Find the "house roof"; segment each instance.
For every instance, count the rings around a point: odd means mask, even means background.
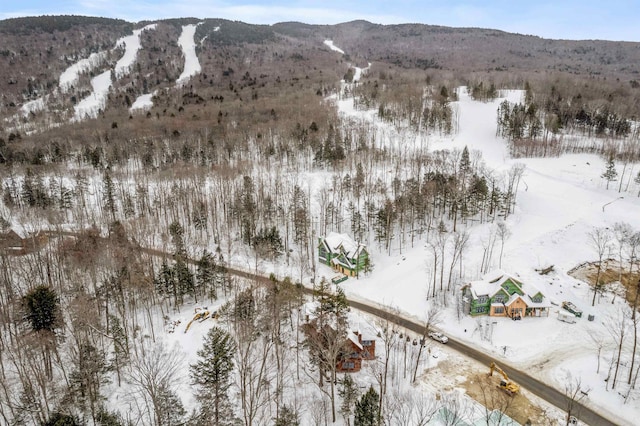
[[[495,292],[496,286],[492,283],[484,281],[472,281],[469,285],[472,295],[474,299],[480,296],[487,296],[491,295]]]
[[[509,305],[515,301],[517,297],[521,297],[528,307],[549,307],[550,303],[546,301],[543,293],[533,284],[529,283],[525,283],[517,279],[501,270],[495,270],[485,275],[483,280],[473,281],[468,284],[470,290],[473,298],[476,299],[480,296],[494,297],[499,292],[503,290],[502,285],[508,280],[512,281],[525,295],[521,296],[517,293],[514,293],[505,304]],[[539,303],[534,302],[532,297],[539,293],[543,295],[543,301]]]
[[[346,234],[331,232],[326,237],[321,240],[329,252],[343,256],[334,257],[331,261],[335,264],[341,264],[349,268],[355,268],[350,259],[357,258],[366,247],[362,244],[356,242]]]
[[[363,350],[363,346],[362,345],[359,341],[358,336],[352,331],[348,331],[347,337],[349,341],[350,341],[355,345],[361,350]]]
[[[331,231],[324,239],[329,250],[335,253],[344,252],[347,257],[352,258],[357,256],[365,247],[364,245],[356,242],[350,237],[348,235],[332,232]]]
[[[12,229],[7,230],[7,231],[0,233],[0,246],[7,248],[21,247],[24,239],[19,233]]]
[[[505,302],[506,307],[507,306],[509,306],[513,303],[518,299],[522,299],[527,306],[528,306],[527,300],[526,300],[521,296],[517,293],[514,293],[509,299],[509,300]]]

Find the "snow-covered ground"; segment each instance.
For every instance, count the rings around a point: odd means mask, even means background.
[[[624,300],[606,295],[592,308],[590,287],[585,283],[567,275],[567,271],[582,262],[596,260],[596,255],[588,242],[588,233],[595,228],[625,222],[640,230],[640,198],[617,192],[617,184],[608,190],[601,176],[605,165],[601,158],[587,154],[565,155],[558,158],[511,159],[504,140],[496,136],[496,110],[504,98],[518,102],[522,97],[522,91],[506,91],[503,97],[490,102],[475,102],[462,87],[458,92],[459,100],[452,105],[458,117],[458,132],[451,136],[413,135],[379,120],[375,110],[362,111],[354,108],[352,98],[333,96],[342,117],[347,120],[359,120],[376,130],[378,142],[393,150],[427,147],[432,150],[467,148],[482,153],[482,160],[498,177],[504,175],[515,163],[526,166],[517,196],[515,212],[505,221],[510,233],[505,243],[501,268],[526,282],[536,285],[554,303],[549,318],[525,318],[521,321],[499,318],[459,316],[452,300],[442,311],[443,320],[439,327],[448,335],[478,347],[493,355],[499,363],[512,365],[563,389],[567,382],[579,378],[589,391],[585,401],[621,424],[634,424],[640,408],[640,402],[634,394],[625,401],[619,393],[607,388],[606,378],[612,353],[612,340],[606,326],[608,318],[620,311]],[[416,246],[399,248],[396,241],[390,257],[374,245],[369,247],[375,267],[371,276],[350,279],[341,284],[349,297],[396,308],[412,319],[422,319],[427,308],[427,282],[430,278],[430,255],[423,241],[416,240]],[[112,83],[110,69],[90,80],[94,92],[75,106],[75,120],[97,115],[104,106]],[[483,244],[493,224],[467,224],[471,237],[464,259],[467,281],[480,278]],[[175,345],[186,354],[185,366],[193,361],[208,328],[197,322],[186,335],[183,328],[166,338],[168,345]],[[185,57],[185,68],[177,82],[180,86],[200,71],[194,40],[196,25],[186,25],[179,39]],[[60,78],[60,88],[69,87],[100,58],[91,56],[66,70]],[[134,63],[142,29],[125,43],[126,49],[114,71],[125,73]],[[557,321],[558,303],[568,299],[584,311],[583,318],[572,324]],[[313,171],[308,176],[309,193],[330,177],[326,172]],[[600,372],[596,374],[597,360],[593,336],[600,336],[607,343],[600,358]],[[152,94],[145,94],[136,99],[131,109],[146,108],[152,105]],[[182,328],[193,313],[186,308],[173,317],[182,319]],[[549,275],[541,276],[534,270],[552,265],[556,268]],[[330,277],[335,273],[329,268],[319,264],[318,274]],[[455,356],[442,347],[440,360]],[[343,54],[329,39],[324,44]],[[432,368],[436,362],[432,356],[425,365]],[[365,327],[371,320],[363,317],[360,326]],[[495,255],[491,266],[498,268],[498,259]],[[356,82],[362,75],[362,70],[356,69]],[[587,321],[590,314],[596,320]],[[29,108],[38,106],[37,100]]]
[[[182,27],[182,32],[178,40],[178,43],[182,49],[185,61],[183,71],[175,83],[179,86],[182,86],[186,84],[189,79],[195,75],[201,72],[201,67],[195,50],[196,46],[194,39],[197,25],[191,24]]]
[[[23,116],[27,116],[31,113],[39,112],[46,109],[46,102],[49,96],[38,97],[40,98],[28,102],[24,104],[21,108],[21,112]]]
[[[83,99],[76,105],[74,107],[74,114],[73,121],[80,121],[87,117],[97,117],[100,110],[104,109],[112,82],[111,75],[111,70],[108,70],[91,79],[91,83],[93,91],[90,95]]]
[[[105,109],[108,94],[112,84],[111,70],[106,70],[91,80],[92,93],[80,101],[74,108],[74,114],[73,121],[79,121],[87,117],[97,117],[99,111]],[[128,74],[137,57],[137,53],[141,47],[140,36],[143,31],[151,30],[156,28],[156,24],[151,24],[134,31],[132,35],[126,36],[119,39],[116,43],[115,48],[122,47],[125,49],[123,54],[114,67],[115,78],[118,79]],[[78,73],[86,70],[87,63],[77,67],[83,61],[80,61],[73,69],[65,78],[65,82],[78,80]]]
[[[67,68],[59,77],[59,86],[61,91],[64,92],[68,91],[71,87],[76,84],[79,79],[80,74],[91,71],[101,65],[104,60],[105,60],[107,51],[93,53],[87,58],[82,59]]]
[[[364,72],[365,74],[369,69],[371,65],[371,63],[369,63],[367,67],[363,68],[358,67],[354,67],[355,71],[353,78],[353,82],[359,82]]]
[[[145,94],[138,96],[130,108],[130,112],[138,110],[145,110],[150,109],[153,105],[152,99],[155,93],[156,92],[149,94]]]
[[[485,103],[472,100],[465,89],[459,89],[459,102],[454,105],[459,117],[459,133],[449,137],[428,136],[428,147],[434,150],[467,148],[481,152],[483,161],[499,176],[518,162],[526,166],[518,194],[515,212],[506,221],[510,234],[505,244],[502,269],[526,282],[534,284],[556,305],[568,299],[585,312],[582,319],[571,325],[557,320],[558,306],[553,306],[548,318],[525,318],[521,321],[512,321],[508,318],[459,318],[453,302],[445,310],[441,329],[455,338],[483,348],[500,362],[527,371],[563,390],[569,375],[573,380],[581,379],[583,388],[590,388],[586,402],[622,424],[634,424],[640,408],[640,401],[632,396],[626,401],[615,391],[607,390],[605,381],[612,352],[605,349],[602,355],[600,373],[596,374],[596,349],[590,336],[599,335],[612,346],[613,342],[605,326],[608,318],[618,312],[624,301],[619,297],[614,301],[607,295],[595,307],[591,307],[591,292],[588,284],[567,275],[567,271],[580,263],[598,259],[588,240],[588,233],[597,227],[612,227],[615,222],[627,222],[636,230],[640,230],[640,199],[628,195],[623,198],[613,186],[607,191],[605,181],[600,177],[605,167],[603,160],[595,155],[580,154],[538,159],[510,159],[505,141],[496,136],[496,110],[504,98]],[[411,248],[395,248],[391,257],[371,246],[375,268],[371,276],[347,280],[341,285],[349,296],[396,308],[414,318],[422,319],[427,307],[427,283],[429,279],[430,255],[423,243]],[[469,226],[471,238],[464,260],[468,280],[479,279],[483,252],[481,244],[487,237],[491,224]],[[390,136],[382,140],[393,146],[397,131],[378,120],[376,111],[359,111],[354,109],[352,99],[344,99],[336,102],[344,118],[363,120]],[[555,271],[544,277],[534,270],[555,264]],[[523,94],[519,91],[511,91],[504,94],[507,99],[518,102]],[[332,277],[331,269],[321,264],[319,274]],[[498,259],[495,255],[491,266],[497,267]],[[595,321],[588,321],[587,315],[595,315]]]
[[[125,50],[122,56],[115,65],[115,74],[116,78],[120,78],[129,72],[131,67],[135,61],[138,52],[141,47],[140,36],[143,31],[151,30],[156,28],[156,24],[151,24],[139,29],[133,31],[133,34],[118,39],[115,44],[114,49],[124,47]],[[108,51],[94,52],[87,58],[81,59],[66,69],[59,77],[59,87],[62,92],[68,91],[71,87],[77,83],[81,74],[92,71],[102,65],[107,56]]]
[[[156,24],[150,24],[140,29],[134,30],[132,35],[126,36],[118,40],[115,47],[124,47],[125,50],[122,56],[115,65],[115,77],[118,79],[129,73],[130,70],[135,61],[137,54],[141,47],[140,36],[143,31],[152,30],[156,28]]]
[[[333,51],[340,52],[338,53],[345,54],[345,52],[341,49],[339,47],[335,46],[332,40],[325,40],[324,43],[327,46]]]
[[[352,80],[353,82],[357,82],[361,80],[362,75],[368,71],[372,63],[369,63],[367,67],[363,68],[354,66],[353,67],[355,71]],[[332,50],[344,55],[345,51],[335,45],[332,40],[326,40],[322,42]]]

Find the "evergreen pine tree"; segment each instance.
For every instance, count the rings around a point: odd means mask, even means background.
[[[215,300],[217,299],[217,292],[214,283],[216,263],[213,255],[205,249],[203,254],[197,263],[196,278],[196,289],[200,292],[204,291],[209,297]]]
[[[299,417],[297,411],[296,411],[288,406],[283,406],[281,409],[277,419],[276,420],[274,426],[299,426],[300,422]]]
[[[24,203],[29,206],[34,206],[36,203],[36,199],[34,186],[33,181],[33,175],[32,170],[28,168],[24,177],[21,188],[20,195]]]
[[[195,287],[194,278],[192,273],[183,258],[179,257],[176,261],[176,263],[173,268],[177,286],[177,293],[180,305],[183,301],[183,295],[188,294],[195,296]]]
[[[345,374],[341,382],[340,381],[341,386],[338,390],[338,395],[342,398],[342,402],[340,408],[340,412],[345,419],[348,426],[350,423],[350,417],[354,409],[354,406],[357,401],[358,395],[358,390],[356,385],[354,381],[350,375]]]
[[[174,245],[174,257],[186,257],[186,250],[184,242],[184,228],[176,220],[170,224],[169,229],[169,233],[171,236],[172,242]]]
[[[608,189],[611,181],[615,181],[617,178],[618,174],[616,170],[613,155],[610,155],[608,160],[607,165],[605,170],[601,176],[602,178],[606,179],[607,183],[606,189]]]
[[[171,294],[174,294],[175,289],[174,274],[172,268],[168,264],[166,260],[163,260],[160,270],[154,281],[157,293],[164,296]]]
[[[90,343],[86,342],[79,344],[77,350],[72,353],[72,363],[74,367],[69,376],[69,393],[75,399],[75,403],[81,406],[93,414],[101,397],[100,392],[101,385],[110,383],[106,376],[108,369],[104,353]]]
[[[46,286],[39,286],[32,290],[24,297],[23,302],[26,312],[26,319],[30,322],[31,326],[34,331],[39,331],[43,330],[52,332],[57,325],[59,314],[59,300],[54,290]]]
[[[115,220],[116,209],[115,192],[115,186],[108,172],[105,172],[103,179],[103,200],[105,209],[110,213],[113,220]]]
[[[467,146],[465,145],[462,152],[460,161],[459,166],[460,172],[464,175],[465,175],[470,172],[471,168],[471,165],[469,151]]]
[[[228,290],[231,285],[231,279],[228,270],[226,261],[219,246],[216,250],[216,259],[217,257],[216,265],[214,271],[214,285],[215,289],[222,289],[226,295]]]
[[[46,422],[40,423],[44,426],[78,426],[81,424],[76,417],[71,415],[63,414],[58,412],[54,412],[49,418]]]
[[[158,424],[163,425],[183,425],[186,412],[180,398],[175,391],[171,390],[167,384],[163,383],[159,387],[157,396],[159,409],[156,413],[157,419],[159,420]]]
[[[231,374],[234,368],[233,359],[236,348],[235,344],[230,334],[218,327],[213,327],[205,337],[203,347],[197,352],[199,360],[190,366],[191,377],[193,382],[199,389],[197,397],[201,404],[201,414],[206,424],[218,425],[231,424],[233,415],[231,405],[228,398],[228,390],[231,385]]]
[[[114,358],[112,363],[116,370],[117,374],[118,386],[121,382],[121,378],[120,369],[122,365],[126,363],[129,357],[129,352],[128,337],[118,317],[114,315],[109,315],[109,330],[108,330],[113,338],[113,350]]]
[[[354,420],[354,426],[375,426],[378,424],[379,402],[379,394],[371,386],[368,391],[362,396],[360,400],[356,402]]]

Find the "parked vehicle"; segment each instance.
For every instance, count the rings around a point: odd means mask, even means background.
[[[441,343],[445,344],[449,341],[448,337],[439,332],[431,331],[428,333],[428,337]]]
[[[562,308],[571,313],[575,315],[575,317],[582,317],[582,311],[577,308],[573,303],[567,301],[563,301],[565,302],[562,302]]]
[[[575,323],[576,321],[576,316],[572,313],[571,312],[559,311],[558,314],[558,320],[569,323]]]
[[[348,279],[348,276],[343,274],[338,274],[340,275],[336,275],[330,279],[333,284],[338,284]]]

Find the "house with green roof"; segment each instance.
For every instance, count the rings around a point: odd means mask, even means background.
[[[471,282],[462,288],[465,311],[472,316],[482,315],[497,316],[505,316],[515,319],[519,319],[526,316],[549,316],[551,305],[548,299],[536,286],[530,283],[525,283],[502,271],[493,271],[482,280]]]
[[[356,242],[347,235],[332,232],[326,236],[318,239],[318,257],[319,261],[331,267],[337,272],[343,273],[348,276],[356,276],[361,272],[365,270],[369,264],[369,255],[365,245]]]

